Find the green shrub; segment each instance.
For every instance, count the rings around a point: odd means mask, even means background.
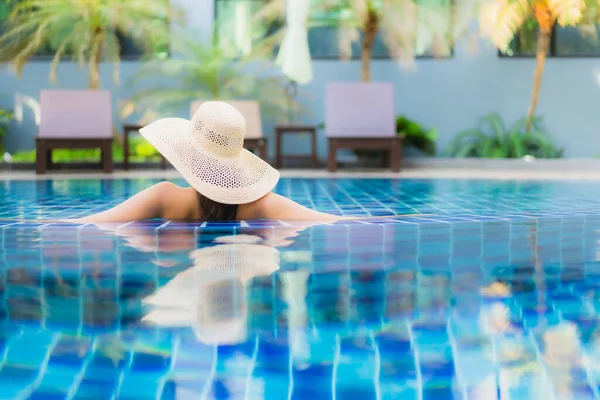
[[[507,130],[498,114],[491,114],[481,118],[479,127],[461,132],[452,142],[447,150],[447,154],[454,157],[504,158],[520,158],[529,155],[539,158],[558,158],[562,157],[564,150],[556,147],[552,142],[551,138],[543,127],[541,118],[534,118],[530,132],[525,131],[526,118],[521,119],[515,123]]]
[[[52,161],[58,163],[83,162],[100,162],[100,150],[96,149],[57,149],[52,151]],[[159,153],[141,136],[135,136],[130,138],[130,156],[129,158],[131,162],[156,161],[160,159]],[[35,162],[36,156],[35,150],[29,150],[27,151],[20,151],[13,155],[13,162]],[[120,143],[115,141],[113,147],[113,159],[118,162],[123,160],[123,148]]]
[[[10,123],[14,116],[13,112],[5,109],[0,108],[0,157],[4,152],[4,139],[8,132],[8,128]]]
[[[403,137],[403,145],[406,147],[411,147],[421,151],[426,155],[433,156],[436,154],[436,142],[439,135],[437,130],[433,129],[425,129],[418,123],[403,116],[399,116],[396,120],[396,132]]]
[[[438,138],[438,131],[433,129],[429,130],[425,129],[415,121],[410,119],[405,116],[398,116],[396,120],[396,131],[403,139],[403,148],[414,148],[429,156],[434,156],[436,153],[436,141]],[[367,150],[354,150],[355,154],[359,157],[364,158],[375,158],[381,155],[381,151]]]

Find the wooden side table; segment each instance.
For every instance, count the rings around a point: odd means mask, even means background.
[[[279,125],[275,127],[276,141],[276,153],[275,168],[281,168],[283,157],[292,158],[310,158],[311,160],[312,168],[317,168],[317,148],[316,127],[308,125]],[[308,155],[304,155],[292,154],[283,156],[282,151],[283,136],[286,134],[309,134],[311,137],[311,153]]]
[[[253,152],[257,148],[259,152],[259,157],[265,161],[267,161],[267,138],[245,138],[244,141],[244,148]]]
[[[398,136],[392,137],[328,137],[329,145],[328,170],[334,173],[337,169],[337,149],[376,149],[390,152],[391,164],[391,168],[393,172],[399,172],[401,168],[402,146],[402,138]]]
[[[129,136],[130,132],[136,132],[140,130],[143,126],[139,124],[123,124],[124,134],[124,138],[123,161],[123,170],[129,170]],[[161,160],[161,170],[165,170],[167,166],[165,158],[160,154]]]

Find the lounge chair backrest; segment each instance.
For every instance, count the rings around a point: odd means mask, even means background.
[[[395,120],[394,88],[392,83],[384,82],[363,83],[359,82],[335,82],[327,84],[326,91],[325,130],[328,137],[389,137],[396,135]]]
[[[254,139],[263,137],[262,125],[259,104],[255,101],[227,101],[234,107],[244,116],[246,124],[246,131],[245,138],[250,138]],[[196,111],[202,104],[205,101],[195,101],[191,103],[190,114],[190,119]]]
[[[40,119],[39,136],[53,138],[109,138],[113,136],[112,127],[112,116],[111,95],[108,90],[42,90],[40,96]]]

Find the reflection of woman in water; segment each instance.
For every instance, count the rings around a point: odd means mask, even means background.
[[[191,252],[190,257],[194,264],[189,268],[181,272],[153,294],[145,299],[146,304],[153,306],[153,310],[144,317],[145,321],[163,326],[192,326],[202,342],[213,344],[237,343],[245,339],[247,313],[246,294],[246,282],[257,276],[267,276],[279,269],[279,252],[273,247],[262,244],[261,238],[248,235],[218,237],[217,245],[201,248]]]
[[[279,172],[243,147],[245,124],[243,116],[232,106],[223,102],[206,102],[198,110],[190,121],[178,118],[161,119],[141,129],[140,133],[179,171],[191,187],[183,188],[168,182],[159,183],[141,192],[110,210],[76,220],[75,222],[119,222],[158,218],[174,220],[192,220],[213,221],[267,219],[329,221],[344,219],[342,217],[314,211],[272,192],[279,179]]]

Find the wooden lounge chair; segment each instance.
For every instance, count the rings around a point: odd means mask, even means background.
[[[244,116],[246,123],[246,132],[244,140],[244,147],[249,150],[252,151],[258,150],[260,159],[261,158],[267,162],[267,140],[263,134],[259,102],[253,101],[227,101],[234,107]],[[190,117],[193,115],[203,102],[204,101],[196,101],[191,103],[190,113]]]
[[[351,149],[379,149],[390,153],[392,170],[397,173],[401,168],[402,145],[401,138],[396,134],[395,119],[394,89],[392,83],[382,82],[370,83],[336,82],[327,84],[326,91],[326,105],[325,128],[329,144],[328,170],[334,172],[337,168],[337,150],[342,148]]]
[[[41,116],[39,134],[36,138],[36,174],[44,174],[52,165],[52,149],[88,149],[99,148],[101,152],[101,162],[104,173],[111,173],[113,169],[112,146],[113,142],[112,125],[112,109],[110,92],[106,90],[93,91],[83,90],[43,90],[40,96]]]

